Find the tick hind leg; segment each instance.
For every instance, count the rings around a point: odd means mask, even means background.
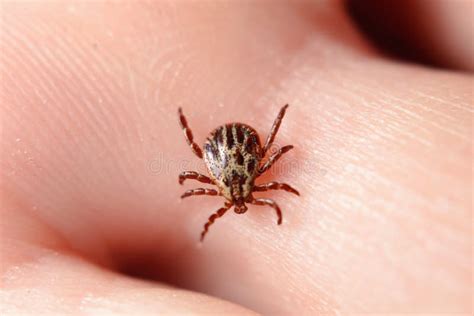
[[[183,184],[183,182],[187,179],[193,179],[203,183],[210,184],[212,184],[213,183],[211,179],[208,177],[197,172],[193,171],[184,171],[179,174],[179,184]]]
[[[203,158],[202,150],[201,149],[194,141],[192,132],[188,125],[187,121],[183,113],[181,108],[179,108],[178,111],[180,122],[181,128],[182,128],[188,144],[191,148],[194,153],[200,158]]]
[[[275,190],[282,190],[299,195],[299,192],[295,189],[289,185],[285,183],[271,182],[267,183],[266,183],[254,186],[253,191],[262,192],[262,191]]]
[[[282,107],[279,113],[272,126],[270,133],[267,138],[265,144],[263,148],[263,156],[266,153],[273,143],[275,137],[281,124],[281,122],[285,114],[287,107],[288,109],[288,104],[286,104],[286,105]]]
[[[267,205],[271,207],[276,211],[278,218],[277,224],[280,225],[281,225],[282,221],[282,214],[281,210],[275,201],[265,198],[257,198],[259,199],[254,199],[250,201],[251,204],[258,205]]]
[[[216,219],[221,217],[231,208],[232,204],[230,203],[226,203],[224,207],[222,207],[215,212],[215,213],[210,216],[208,220],[204,226],[204,228],[201,234],[200,241],[202,242],[204,238],[208,231],[210,225],[211,226],[213,224]]]

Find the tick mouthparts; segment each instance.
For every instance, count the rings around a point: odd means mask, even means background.
[[[240,205],[236,205],[235,208],[235,213],[241,214],[246,212],[248,208],[246,208],[248,207],[244,204]]]

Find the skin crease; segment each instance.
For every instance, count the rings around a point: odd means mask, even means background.
[[[474,28],[472,23],[473,13],[473,0],[428,0],[367,0],[363,1],[353,0],[348,0],[348,4],[354,9],[364,15],[365,21],[373,23],[368,31],[375,32],[379,35],[378,40],[383,42],[407,57],[415,58],[422,62],[453,69],[474,71],[474,46],[472,42],[474,35]]]
[[[237,4],[193,3],[82,4],[78,3],[2,3],[1,49],[2,53],[1,126],[1,273],[0,312],[4,315],[23,313],[197,314],[202,313],[253,314],[407,313],[411,312],[468,313],[471,307],[472,263],[472,75],[392,62],[377,55],[348,20],[339,2],[321,1],[296,4],[241,3]],[[205,166],[189,150],[178,124],[177,107],[182,106],[199,145],[210,131],[223,123],[238,121],[254,126],[264,140],[280,107],[290,104],[276,139],[277,146],[295,145],[259,183],[281,180],[300,190],[301,197],[274,191],[254,194],[275,199],[283,210],[283,224],[278,226],[272,208],[252,205],[243,216],[230,211],[212,226],[202,246],[197,242],[204,222],[224,203],[222,197],[193,197],[181,202],[178,197],[187,189],[208,186],[191,180],[180,187],[177,174],[187,169],[205,173]]]

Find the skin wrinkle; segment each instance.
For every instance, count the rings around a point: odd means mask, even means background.
[[[409,112],[408,111],[408,113],[409,113]]]
[[[64,147],[64,146],[63,145],[63,147]],[[66,148],[67,148],[67,147],[66,146]]]
[[[458,102],[454,102],[449,100],[444,100],[440,98],[428,94],[421,91],[413,90],[412,92],[416,94],[421,96],[421,97],[436,101],[438,101],[442,104],[445,103],[454,108],[455,108],[466,111],[468,113],[466,114],[473,113],[474,113],[474,111],[471,106],[471,108],[470,108],[468,103],[465,103],[466,107],[466,108],[459,106],[459,100],[455,100]]]
[[[345,293],[344,288],[342,288],[336,293]],[[350,206],[350,205],[354,205],[353,200],[352,203],[348,203],[347,205]],[[450,131],[442,128],[441,129],[441,130],[446,132],[447,130],[448,132]],[[427,205],[431,204],[430,201],[426,201],[426,203]],[[403,112],[406,114],[412,113],[414,112]],[[324,91],[327,91],[332,89],[324,89]],[[337,192],[341,192],[340,191],[336,189],[335,191]],[[305,80],[306,83],[311,82],[309,81]],[[468,273],[469,270],[464,270]],[[403,293],[403,290],[401,290],[400,293]],[[426,170],[425,172],[429,174],[428,170],[427,172]],[[437,125],[438,128],[441,125]],[[336,148],[340,148],[338,145]],[[376,227],[378,225],[372,225]],[[341,155],[344,156],[348,156],[346,155]],[[419,119],[422,117],[418,117]],[[350,140],[349,143],[351,143]],[[412,193],[409,194],[412,195]],[[305,250],[308,251],[308,249]],[[393,99],[396,100],[398,99]],[[367,104],[366,102],[365,104]],[[455,136],[457,136],[456,134]],[[406,297],[405,299],[407,299]],[[388,104],[389,106],[389,103]],[[314,132],[313,133],[314,135]],[[370,178],[369,179],[370,181]]]
[[[122,94],[121,97],[123,97],[122,89],[119,89],[118,86],[110,86],[107,88],[94,78],[101,77],[100,73],[105,74],[106,72],[103,66],[99,74],[98,69],[94,69],[98,63],[99,65],[101,58],[95,58],[91,63],[93,67],[85,67],[82,62],[71,64],[67,58],[65,58],[59,61],[69,66],[73,64],[73,67],[69,67],[69,73],[78,73],[78,78],[90,78],[94,85],[89,84],[88,80],[84,80],[84,85],[91,95],[95,93],[100,93],[97,99],[98,106],[94,107],[100,111],[100,115],[95,114],[92,110],[91,103],[85,99],[81,100],[87,105],[90,112],[90,117],[98,122],[102,119],[103,130],[110,129],[115,133],[124,129],[122,128],[116,128],[116,124],[112,124],[112,122],[120,121],[120,116],[113,116],[111,120],[110,118],[114,113],[110,111],[106,112],[102,111],[102,106],[99,106],[105,101],[106,104],[112,104],[116,102],[113,97],[112,91],[115,91],[115,96],[117,92]],[[81,55],[82,50],[78,49],[75,53],[79,52],[79,56],[78,60],[87,60],[91,58],[90,56]],[[73,41],[61,46],[63,50],[67,50],[70,46],[74,45]],[[106,80],[109,85],[114,83],[114,80]],[[61,45],[62,41],[58,41],[57,44]],[[122,123],[124,127],[127,124]],[[98,136],[102,135],[98,132]]]
[[[63,145],[63,147],[64,147],[64,146]],[[67,148],[67,147],[66,146],[66,148]]]
[[[17,169],[17,171],[18,171],[22,170],[17,168],[19,167],[14,166],[16,167],[13,167]],[[11,112],[9,113],[16,113],[13,111]]]
[[[128,174],[127,173],[123,171],[124,174]]]
[[[55,86],[51,86],[50,88],[44,90],[44,91],[48,91],[55,88],[53,87]],[[68,99],[72,102],[70,103],[73,103],[73,99],[71,97],[70,99]],[[41,111],[43,112],[39,112],[41,113],[45,113],[48,111]],[[63,148],[67,148],[67,146],[60,146]],[[50,100],[54,99],[51,96]],[[59,122],[62,122],[62,120],[59,120]],[[64,129],[67,129],[67,127],[64,127]],[[80,148],[82,146],[76,146]],[[55,113],[54,111],[51,113]],[[48,103],[51,104],[51,103],[52,102]],[[66,93],[67,95],[67,90]],[[41,80],[40,81],[41,83]]]
[[[360,86],[359,88],[365,89],[371,93],[374,91],[380,91],[380,89],[385,89],[385,87],[380,85],[380,83],[375,80],[372,80],[373,85],[368,85],[368,82],[365,82],[365,84]],[[432,111],[439,115],[444,115],[441,111],[437,111],[432,108],[435,103],[430,103],[431,107],[423,106],[423,103],[414,103],[411,105],[416,106],[428,111]],[[403,99],[398,99],[391,95],[389,89],[384,95],[384,97],[392,98],[396,101],[401,102],[407,104],[407,102]],[[441,100],[437,99],[445,104],[453,105],[454,103],[448,100]],[[421,92],[411,89],[411,91],[407,91],[413,93],[416,91],[417,95]],[[459,78],[466,77],[463,75],[454,75]],[[430,72],[435,73],[441,74],[441,71],[432,71]],[[425,116],[418,116],[418,118],[423,119]],[[368,76],[366,81],[370,80],[370,76]],[[434,95],[432,98],[436,98]]]
[[[464,97],[468,95],[470,90],[470,82],[471,76],[460,73],[454,73],[443,70],[426,69],[403,63],[395,64],[388,64],[382,61],[387,66],[377,72],[367,68],[362,68],[357,64],[351,65],[355,70],[364,71],[368,75],[365,80],[370,80],[371,77],[375,77],[378,74],[386,76],[388,78],[392,78],[391,84],[395,86],[399,86],[406,90],[406,92],[416,94],[421,94],[430,99],[434,99],[446,103],[455,108],[459,108],[468,112],[472,112],[470,104],[461,99],[461,104],[465,104],[466,108],[459,107],[460,100],[451,95],[447,95],[446,90],[450,91],[455,90],[459,93],[465,92]],[[403,85],[405,77],[394,71],[401,67],[401,66],[413,73],[417,73],[420,79],[416,88],[412,87],[406,87]],[[384,81],[371,80],[377,88],[386,88],[380,83]],[[441,93],[444,95],[454,100],[443,100],[438,97]],[[457,78],[455,86],[451,84],[446,87],[446,82],[451,82],[453,78]],[[372,64],[379,64],[381,61],[377,60],[369,62]],[[415,70],[425,70],[419,73]],[[430,103],[431,107],[437,103]],[[436,83],[434,86],[432,82]]]
[[[406,111],[405,113],[410,115],[414,118],[419,120],[423,120],[430,121],[426,116],[427,112],[432,112],[439,116],[443,116],[446,118],[450,118],[442,113],[443,112],[433,110],[432,108],[426,107],[420,103],[410,102],[406,101],[407,98],[399,98],[390,94],[389,91],[385,92],[384,90],[386,90],[374,81],[374,85],[371,86],[366,84],[362,86],[362,85],[357,88],[363,89],[369,93],[369,94],[373,94],[373,91],[377,91],[380,96],[396,102],[395,103],[406,105],[411,105],[414,109],[418,108],[425,112],[418,114],[414,111]],[[397,110],[404,111],[403,107],[397,105]],[[420,115],[424,113],[426,115]]]
[[[50,84],[47,90],[46,88],[45,91],[54,90],[58,91],[54,85],[55,84]],[[73,104],[75,102],[73,102],[74,100],[70,94],[69,102]],[[96,117],[97,116],[93,115],[89,115],[93,121],[94,119],[95,121]],[[87,99],[84,99],[85,104],[89,104],[91,103],[87,102]],[[53,100],[52,96],[50,94],[49,100]],[[67,96],[68,95],[68,91],[67,90],[63,92],[65,92]],[[62,75],[64,76],[65,74],[63,71]],[[45,66],[47,63],[48,62],[44,62]],[[100,137],[101,134],[96,135]],[[64,62],[66,61],[64,58]],[[92,112],[89,113],[92,114]],[[105,126],[105,124],[102,125]],[[71,71],[70,73],[72,73]],[[79,108],[81,108],[80,106]],[[46,103],[46,100],[45,101]]]
[[[124,168],[122,171],[122,174],[127,175],[128,173]],[[114,81],[115,80],[110,80],[107,82],[113,83]],[[112,89],[116,90],[121,91],[121,89],[117,89],[116,87]],[[132,126],[139,126],[139,124],[132,124]],[[130,144],[132,144],[135,142],[132,140],[130,140]],[[113,103],[112,99],[111,101],[110,99],[110,103]],[[128,165],[132,165],[134,164],[128,163]],[[113,126],[115,125],[113,124],[108,124]],[[104,89],[102,89],[100,90],[104,91]],[[126,129],[121,129],[124,130],[128,130]],[[83,59],[85,58],[80,58]],[[73,44],[72,42],[71,44]],[[78,65],[80,65],[79,63]],[[100,85],[99,88],[100,89]],[[131,108],[133,108],[132,106]],[[118,117],[120,117],[119,115]],[[124,122],[123,124],[125,124]],[[115,160],[117,160],[116,158]],[[131,187],[133,187],[132,185]],[[104,114],[105,116],[105,113]]]

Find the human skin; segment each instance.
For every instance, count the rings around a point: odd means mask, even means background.
[[[86,313],[144,314],[163,313],[296,314],[445,312],[468,313],[471,307],[472,265],[472,121],[473,77],[468,74],[434,69],[388,60],[378,55],[347,18],[339,2],[324,1],[309,3],[170,3],[88,4],[82,3],[2,4],[1,123],[1,314],[81,314]],[[272,171],[258,179],[258,183],[273,181],[287,182],[299,190],[302,196],[273,191],[257,194],[277,200],[283,212],[283,225],[277,226],[275,212],[270,208],[252,205],[243,216],[230,212],[215,222],[201,245],[198,237],[207,218],[223,204],[223,197],[194,197],[181,201],[178,197],[187,189],[207,186],[191,180],[180,186],[177,175],[186,169],[205,173],[204,163],[191,153],[178,124],[177,107],[182,106],[199,145],[210,131],[223,123],[238,121],[254,126],[264,140],[281,106],[291,104],[276,139],[277,146],[295,145]]]

